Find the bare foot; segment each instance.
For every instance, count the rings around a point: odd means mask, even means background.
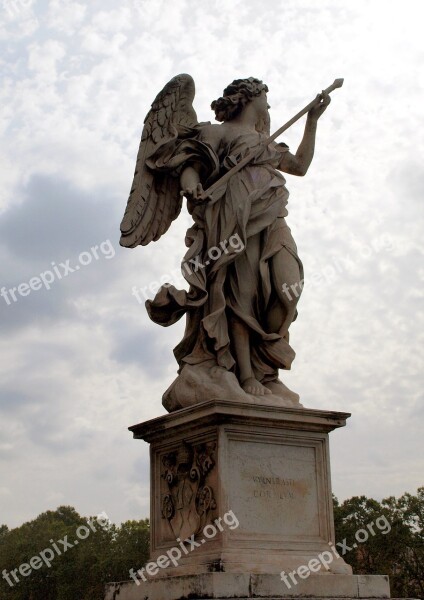
[[[249,394],[260,396],[271,394],[271,391],[262,385],[258,380],[253,377],[251,377],[242,382],[241,386],[244,391]]]

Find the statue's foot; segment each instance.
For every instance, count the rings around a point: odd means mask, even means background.
[[[273,381],[264,384],[268,391],[274,395],[296,406],[302,406],[299,401],[299,395],[291,390],[286,386],[285,386],[281,380],[277,379]]]
[[[243,382],[241,384],[242,389],[248,394],[259,396],[267,395],[273,393],[263,385],[254,377],[250,377]]]

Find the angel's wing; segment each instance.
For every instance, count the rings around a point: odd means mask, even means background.
[[[178,137],[177,126],[195,127],[198,123],[197,117],[192,105],[195,93],[194,81],[190,75],[180,74],[171,79],[155,99],[145,121],[138,153],[133,181],[126,209],[121,225],[121,234],[120,245],[127,247],[135,247],[140,244],[144,245],[157,240],[165,233],[181,211],[182,201],[180,194],[179,179],[167,173],[154,172],[147,167],[146,160],[160,145]]]

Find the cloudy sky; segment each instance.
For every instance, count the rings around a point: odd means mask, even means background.
[[[132,286],[143,287],[176,269],[184,252],[183,238],[190,221],[186,211],[159,242],[133,251],[118,247],[119,225],[128,196],[144,117],[155,95],[173,75],[189,72],[197,83],[195,106],[200,121],[213,120],[210,103],[233,78],[255,76],[268,83],[273,128],[277,128],[337,77],[346,79],[320,123],[315,159],[305,179],[287,176],[290,198],[288,219],[305,266],[306,282],[291,340],[298,355],[284,382],[299,393],[306,407],[352,412],[347,428],[331,434],[333,488],[339,499],[362,494],[378,498],[415,491],[424,481],[422,370],[423,292],[423,65],[422,8],[420,1],[317,0],[138,0],[74,2],[66,0],[1,0],[0,175],[0,324],[0,522],[15,526],[61,504],[70,504],[87,516],[104,510],[114,522],[149,515],[148,444],[132,440],[127,426],[164,414],[160,396],[177,374],[172,349],[182,336],[184,322],[165,330],[151,322],[131,292]],[[295,152],[303,131],[299,122],[282,138]]]

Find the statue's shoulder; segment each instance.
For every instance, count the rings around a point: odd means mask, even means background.
[[[199,138],[200,140],[209,144],[216,149],[218,148],[223,138],[225,133],[221,124],[213,124],[208,122],[206,123],[201,123],[198,125],[199,133]]]
[[[209,137],[214,138],[222,137],[223,133],[222,124],[214,124],[210,122],[206,122],[204,123],[199,123],[198,128],[200,132],[200,136],[203,138]]]

